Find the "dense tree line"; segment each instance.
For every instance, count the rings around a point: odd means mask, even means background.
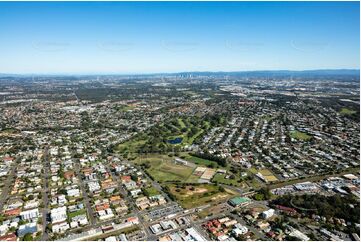
[[[325,196],[318,194],[304,194],[302,195],[288,195],[282,196],[272,201],[272,204],[277,204],[295,208],[297,210],[301,213],[308,215],[315,214],[329,218],[333,217],[343,219],[346,221],[354,223],[359,223],[360,219],[360,204],[354,196],[350,195],[341,197],[340,195]]]
[[[203,153],[197,152],[196,153],[192,153],[192,155],[197,157],[200,158],[209,160],[217,162],[217,164],[223,167],[225,167],[227,166],[227,162],[226,158],[222,158],[214,155],[207,152]]]

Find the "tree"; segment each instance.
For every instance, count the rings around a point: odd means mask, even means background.
[[[138,181],[138,176],[134,174],[133,175],[132,173],[131,178],[133,181]]]
[[[310,233],[306,235],[312,240],[313,241],[314,241],[318,240],[314,233]]]
[[[255,200],[259,200],[257,201],[264,200],[268,200],[270,199],[272,195],[268,187],[262,187],[258,192],[257,194],[253,196]]]
[[[26,241],[33,241],[33,237],[31,233],[27,233],[26,235],[25,233],[23,240]]]
[[[67,191],[65,189],[61,189],[60,191],[59,189],[59,193],[65,195],[67,194]]]
[[[255,200],[260,201],[264,200],[264,195],[262,194],[255,194],[254,197]]]

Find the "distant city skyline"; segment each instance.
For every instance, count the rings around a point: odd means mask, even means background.
[[[226,71],[281,70],[346,69],[359,69],[360,49],[360,23],[359,2],[0,2],[0,73],[24,74],[115,74],[170,73],[188,71]]]

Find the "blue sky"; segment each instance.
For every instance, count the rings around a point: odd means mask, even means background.
[[[144,73],[190,71],[227,71],[288,69],[292,70],[340,68],[359,68],[360,39],[359,2],[0,2],[0,73]]]

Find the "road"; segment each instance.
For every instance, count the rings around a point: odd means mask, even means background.
[[[49,205],[48,186],[48,180],[50,172],[49,167],[49,152],[48,147],[45,147],[44,150],[43,165],[43,169],[44,171],[42,175],[43,182],[43,186],[42,195],[43,201],[42,218],[42,236],[40,240],[45,241],[49,239],[49,236],[46,230],[46,227],[48,223],[48,219],[47,219],[49,211]]]
[[[7,176],[6,180],[4,184],[2,194],[1,192],[0,203],[0,211],[2,211],[7,198],[8,198],[10,191],[10,190],[12,186],[13,180],[15,177],[16,166],[16,162],[14,162],[10,167],[10,171],[8,175]]]
[[[75,165],[74,165],[78,180],[79,180],[79,186],[81,190],[83,195],[83,199],[85,204],[90,222],[91,225],[95,225],[96,223],[96,218],[94,214],[94,212],[91,206],[89,198],[83,182],[81,174],[80,166],[79,162],[75,162]]]
[[[112,179],[113,180],[117,182],[117,185],[119,190],[123,197],[127,202],[128,206],[130,206],[133,213],[136,217],[138,217],[140,225],[142,228],[146,233],[146,234],[148,238],[149,234],[144,225],[145,222],[140,214],[140,212],[136,206],[134,206],[134,202],[131,197],[123,187],[118,175],[117,175],[109,169],[109,168],[108,164],[105,165],[107,172],[111,175]]]
[[[329,177],[339,176],[344,175],[350,173],[359,172],[359,168],[351,168],[344,170],[345,171],[336,172],[333,174],[321,174],[307,176],[304,178],[298,178],[298,179],[282,181],[274,184],[270,184],[268,187],[271,189],[283,187],[288,185],[292,185],[298,183],[307,182],[305,181],[316,182],[325,179]]]
[[[142,171],[143,175],[147,178],[147,180],[151,182],[151,185],[157,189],[167,200],[168,202],[171,201],[172,201],[169,197],[167,193],[163,192],[161,185],[157,182],[153,180],[149,175],[144,172],[143,171],[140,167],[137,166],[137,169]]]

